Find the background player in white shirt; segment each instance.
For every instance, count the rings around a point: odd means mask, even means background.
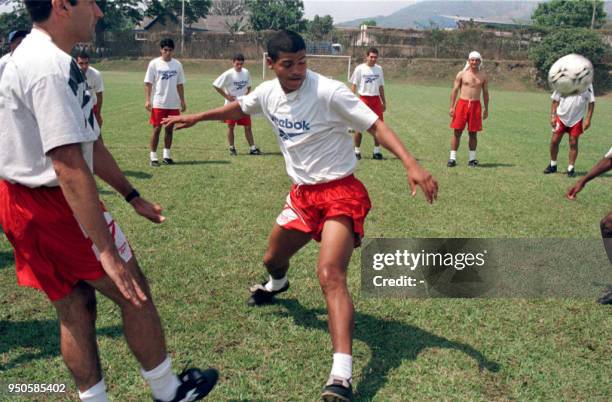
[[[161,121],[165,116],[178,115],[187,108],[184,97],[184,88],[185,78],[182,65],[178,60],[173,59],[174,49],[174,43],[172,39],[167,38],[160,41],[160,49],[161,57],[154,59],[149,63],[145,77],[145,109],[151,112],[150,122],[153,127],[153,131],[150,143],[150,165],[155,167],[159,166],[157,150],[161,128]],[[174,164],[170,151],[172,145],[173,135],[172,127],[166,127],[164,140],[163,159],[164,164]]]
[[[101,115],[103,103],[103,99],[104,85],[101,73],[96,69],[89,65],[90,57],[86,51],[82,50],[77,55],[77,63],[81,69],[86,78],[87,84],[91,94],[93,103],[93,111],[99,126],[102,127],[103,123],[102,115]]]
[[[23,39],[28,33],[28,31],[23,30],[14,31],[10,32],[7,38],[9,45],[9,52],[0,58],[0,78],[6,65],[6,64],[11,56],[15,50],[20,44]]]
[[[373,111],[377,114],[381,121],[384,121],[383,114],[386,110],[386,102],[384,88],[384,76],[383,69],[376,63],[378,59],[378,50],[374,47],[367,49],[366,56],[366,62],[361,64],[356,67],[350,79],[353,93],[358,94],[361,100]],[[354,136],[355,152],[357,159],[361,159],[360,147],[362,140],[362,133],[356,130]],[[379,146],[379,143],[375,136],[374,143],[373,159],[378,160],[383,159]]]
[[[569,134],[569,152],[567,172],[567,177],[573,177],[575,174],[575,164],[578,154],[578,140],[580,135],[590,127],[595,104],[595,100],[593,88],[591,84],[586,90],[581,93],[563,97],[555,90],[551,96],[552,101],[551,110],[551,125],[553,129],[550,147],[550,152],[551,160],[544,172],[546,174],[555,173],[557,170],[557,157],[561,140],[566,132]]]
[[[287,172],[293,183],[284,208],[271,231],[268,247],[263,259],[270,277],[268,281],[251,287],[250,306],[271,302],[276,294],[286,291],[289,285],[286,275],[291,257],[313,238],[321,243],[317,267],[318,278],[327,304],[330,331],[334,352],[332,369],[322,396],[326,401],[339,401],[350,400],[352,396],[352,359],[353,305],[347,286],[347,269],[354,247],[359,246],[363,233],[363,224],[370,206],[367,190],[353,175],[357,164],[348,127],[370,132],[404,164],[413,196],[420,186],[429,203],[437,197],[437,183],[406,149],[395,133],[342,83],[324,77],[307,69],[305,43],[297,33],[282,30],[272,35],[267,43],[268,67],[274,71],[277,79],[262,83],[253,92],[222,107],[198,114],[167,117],[162,123],[170,125],[176,124],[178,129],[189,127],[203,120],[239,119],[254,113],[262,113],[272,126],[285,160]]]
[[[241,53],[237,53],[232,60],[233,67],[222,74],[213,82],[213,86],[218,93],[225,99],[225,104],[234,101],[239,96],[247,95],[251,89],[252,83],[249,71],[243,67],[244,63],[244,57]],[[234,129],[236,125],[244,126],[245,136],[250,148],[249,155],[261,155],[260,151],[256,146],[253,139],[252,126],[250,116],[239,120],[226,120],[225,122],[228,126],[228,134],[227,136],[229,145],[230,155],[237,156],[234,140]]]

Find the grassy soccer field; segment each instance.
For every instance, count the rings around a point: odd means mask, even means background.
[[[249,157],[241,128],[236,129],[239,157],[228,156],[225,124],[205,123],[176,134],[173,150],[176,166],[148,167],[148,142],[150,135],[142,87],[145,63],[134,62],[131,67],[105,71],[104,140],[142,196],[160,203],[168,220],[158,227],[137,216],[107,185],[99,183],[103,200],[126,233],[151,284],[166,331],[168,345],[176,370],[190,365],[218,367],[222,374],[210,401],[316,401],[332,364],[325,307],[314,271],[319,246],[312,242],[293,259],[290,274],[292,289],[275,305],[250,310],[245,304],[248,286],[265,278],[261,260],[269,231],[283,204],[290,184],[272,130],[262,118],[254,119],[254,135],[265,156]],[[350,265],[350,285],[357,310],[354,351],[354,388],[359,401],[463,400],[468,401],[543,400],[609,400],[612,345],[610,307],[597,305],[594,300],[452,299],[408,300],[371,299],[360,296],[360,254],[356,251]],[[428,87],[393,80],[385,85],[389,107],[385,118],[424,166],[439,180],[439,201],[430,207],[421,195],[411,199],[402,165],[386,151],[384,162],[371,160],[372,139],[367,135],[362,148],[365,158],[359,162],[357,175],[367,186],[374,206],[365,225],[367,237],[399,237],[598,238],[600,218],[610,210],[612,174],[591,182],[575,203],[565,200],[564,191],[575,181],[561,174],[546,177],[541,173],[548,161],[550,103],[548,93],[491,90],[490,114],[478,146],[479,169],[467,169],[467,135],[461,145],[457,168],[446,169],[450,136],[448,109],[450,82]],[[70,392],[63,397],[35,395],[22,400],[77,400],[72,380],[61,359],[55,312],[42,294],[15,285],[14,263],[9,243],[3,236],[0,245],[0,382],[41,383],[67,383]],[[115,401],[150,401],[148,389],[122,337],[119,312],[107,299],[98,303],[99,345],[110,397]],[[598,98],[592,128],[582,137],[576,171],[580,177],[611,147],[612,99]],[[191,112],[222,104],[210,83],[227,65],[203,72],[201,65],[187,65],[186,101]],[[567,140],[563,140],[559,160],[562,172],[567,164]]]

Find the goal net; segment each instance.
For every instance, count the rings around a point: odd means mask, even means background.
[[[350,79],[351,67],[351,56],[341,55],[325,55],[307,54],[307,61],[309,69],[327,77],[343,81],[348,81]],[[263,80],[266,80],[274,78],[274,73],[268,69],[266,61],[267,57],[267,52],[264,52],[262,59],[262,76]]]

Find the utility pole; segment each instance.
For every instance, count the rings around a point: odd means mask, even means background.
[[[596,13],[596,0],[593,0],[592,7],[592,16],[591,25],[590,29],[592,30],[594,29]]]
[[[184,57],[184,48],[185,28],[185,0],[182,0],[182,9],[181,28],[181,57]]]

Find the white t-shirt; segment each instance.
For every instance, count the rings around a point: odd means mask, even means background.
[[[11,53],[8,53],[6,54],[0,58],[0,79],[7,63],[11,55]]]
[[[605,154],[605,158],[612,159],[612,146],[609,151]]]
[[[183,70],[182,65],[178,60],[172,59],[167,63],[160,57],[151,61],[148,66],[144,81],[146,83],[153,84],[152,97],[152,107],[162,109],[180,109],[180,99],[178,93],[177,86],[186,82]]]
[[[90,90],[94,106],[97,104],[97,93],[104,92],[104,86],[101,73],[96,69],[90,66],[85,74],[87,82],[88,87]]]
[[[62,145],[80,143],[85,161],[93,172],[93,143],[98,137],[99,129],[93,115],[91,98],[87,89],[85,78],[74,59],[55,45],[47,34],[34,28],[12,55],[0,82],[0,178],[30,187],[49,186],[58,186],[58,180],[47,152]]]
[[[368,66],[366,62],[356,67],[350,79],[351,83],[357,86],[357,91],[359,95],[366,96],[380,96],[380,87],[384,85],[384,76],[382,67],[376,64],[372,67]]]
[[[593,87],[594,86],[590,85],[587,89],[580,94],[563,97],[555,90],[551,96],[552,100],[559,102],[557,109],[557,115],[566,127],[571,127],[575,125],[584,118],[587,107],[589,103],[595,102]]]
[[[348,132],[349,126],[361,131],[367,131],[379,118],[343,84],[308,70],[304,81],[299,89],[288,94],[284,92],[277,79],[261,83],[252,93],[238,98],[242,111],[247,114],[263,113],[272,126],[285,159],[287,173],[295,184],[313,184],[326,182],[348,176],[355,170],[356,164],[352,136]]]
[[[251,87],[252,83],[249,71],[243,67],[239,73],[233,67],[220,75],[213,83],[214,87],[224,90],[226,94],[236,97],[246,95],[249,87]],[[226,98],[225,104],[230,103]]]

